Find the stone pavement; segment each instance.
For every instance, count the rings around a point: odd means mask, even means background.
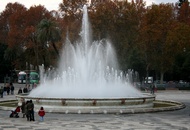
[[[0,130],[64,130],[114,130],[118,129],[125,130],[190,130],[190,115],[189,117],[190,111],[190,91],[167,90],[169,91],[160,91],[156,93],[156,99],[163,100],[169,100],[183,102],[186,106],[186,108],[180,110],[174,111],[169,111],[153,113],[131,114],[123,114],[119,115],[115,114],[68,114],[50,113],[46,113],[44,122],[39,122],[39,117],[36,112],[35,115],[36,121],[32,122],[26,120],[26,118],[9,118],[10,111],[0,110]],[[4,99],[0,98],[0,101],[6,100],[10,100],[15,99],[15,95],[9,95],[2,98]]]

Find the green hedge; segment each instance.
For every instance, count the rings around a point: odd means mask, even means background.
[[[190,90],[190,87],[180,87],[177,89],[182,90]]]
[[[161,87],[158,87],[155,89],[160,90],[165,90],[167,89],[163,86],[159,86]]]
[[[164,86],[160,87],[162,86],[158,87],[154,90],[166,90],[166,88]],[[140,87],[141,92],[142,91],[145,91],[145,88],[144,87]],[[150,91],[150,89],[147,90]]]

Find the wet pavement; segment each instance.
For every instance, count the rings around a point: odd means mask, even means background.
[[[165,100],[176,101],[184,103],[186,106],[185,108],[180,110],[160,112],[154,113],[129,114],[68,114],[50,113],[46,113],[45,117],[43,122],[40,121],[39,116],[35,112],[35,121],[30,122],[25,119],[27,118],[22,118],[22,114],[20,112],[20,118],[9,118],[10,111],[4,110],[0,110],[0,130],[64,130],[114,130],[118,129],[125,130],[190,130],[190,91],[166,90],[168,91],[158,91],[156,94],[156,99],[161,100]],[[5,98],[0,98],[0,101],[12,100],[16,99],[14,95],[7,95],[3,97]],[[25,85],[15,84],[15,95],[19,87],[23,87]]]

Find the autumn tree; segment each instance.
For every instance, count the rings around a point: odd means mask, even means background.
[[[173,48],[171,40],[170,42],[167,41],[169,34],[170,30],[175,27],[176,20],[175,15],[174,6],[171,4],[160,4],[158,5],[153,5],[147,8],[147,11],[142,22],[141,27],[141,34],[139,38],[140,42],[139,43],[139,48],[141,49],[142,55],[146,64],[147,68],[147,77],[149,72],[151,68],[157,72],[160,72],[160,77],[161,83],[163,82],[164,74],[169,70],[170,70],[173,63],[176,52]]]
[[[172,32],[176,34],[175,42],[177,42],[177,41],[181,44],[180,49],[181,51],[176,58],[175,66],[174,67],[173,74],[174,76],[180,79],[184,79],[190,81],[190,76],[189,78],[188,74],[190,71],[189,67],[187,67],[190,62],[189,57],[190,53],[189,42],[189,34],[190,16],[190,10],[189,1],[187,0],[180,0],[180,5],[175,7],[177,8],[176,9],[178,22],[180,22],[181,23],[177,26],[176,31]]]
[[[1,30],[0,32],[2,37],[1,42],[7,44],[8,46],[7,50],[5,52],[5,58],[11,60],[13,64],[17,66],[16,68],[19,69],[30,69],[30,64],[31,64],[38,67],[39,64],[43,64],[44,58],[51,59],[46,56],[50,56],[51,53],[46,53],[47,51],[51,52],[51,48],[49,48],[49,50],[45,49],[39,42],[37,39],[37,26],[40,22],[43,19],[47,19],[52,18],[53,20],[53,17],[49,11],[43,6],[39,5],[40,6],[33,6],[28,9],[28,10],[22,5],[18,3],[11,3],[7,4],[6,8],[1,14],[0,21],[1,25],[0,26]],[[26,66],[26,61],[28,65],[28,67],[26,67]],[[49,66],[50,64],[50,60],[48,62]],[[55,59],[57,58],[52,58]]]
[[[7,49],[7,45],[6,45],[2,43],[0,43],[0,60],[1,58],[0,67],[0,82],[5,82],[3,80],[6,75],[9,74],[10,74],[10,70],[13,70],[14,69],[12,65],[11,61],[4,58],[5,50]]]
[[[134,68],[139,70],[140,72],[140,68],[138,63],[134,63],[130,66],[130,61],[133,61],[134,57],[132,57],[132,53],[137,53],[137,55],[140,55],[136,52],[130,50],[135,50],[134,47],[135,42],[138,35],[139,25],[139,21],[142,17],[142,15],[145,10],[145,3],[142,1],[132,1],[132,3],[125,1],[119,1],[115,0],[113,1],[107,0],[103,1],[97,0],[92,0],[90,5],[88,5],[89,18],[92,26],[93,34],[93,40],[100,40],[104,38],[107,38],[111,40],[116,49],[118,53],[118,58],[121,65],[121,70],[126,70],[133,66],[135,64],[137,65]],[[63,2],[60,6],[60,10],[62,11],[64,24],[67,29],[69,30],[70,38],[75,40],[77,39],[73,38],[74,34],[78,34],[74,37],[77,37],[81,27],[82,8],[85,3],[80,1],[75,0],[75,2],[73,1],[63,1]],[[139,61],[138,58],[135,58],[137,62]],[[65,21],[69,21],[68,23]],[[130,55],[128,54],[131,53]]]
[[[127,2],[127,1],[118,3],[119,7],[119,13],[117,16],[116,21],[114,34],[113,36],[116,36],[115,41],[117,43],[116,45],[118,49],[118,53],[120,58],[120,63],[122,66],[122,70],[133,69],[136,71],[138,71],[141,76],[144,72],[143,73],[144,67],[143,69],[142,61],[139,55],[139,52],[136,47],[137,41],[137,39],[139,35],[139,26],[142,20],[142,17],[145,12],[145,4],[142,0],[138,1],[134,1],[132,0],[131,2]]]
[[[161,80],[163,80],[164,74],[172,71],[172,67],[177,70],[173,72],[181,76],[178,77],[188,77],[190,60],[189,58],[190,54],[189,34],[190,32],[189,2],[186,0],[180,6],[168,4],[151,5],[146,8],[143,0],[122,1],[118,0],[91,0],[90,6],[87,0],[71,0],[73,1],[63,0],[59,7],[59,11],[53,11],[49,12],[44,6],[33,6],[27,9],[21,4],[17,3],[9,3],[0,15],[0,49],[4,51],[1,55],[6,61],[3,63],[12,63],[12,68],[23,69],[27,69],[26,64],[31,65],[38,66],[39,64],[43,64],[48,67],[56,63],[61,45],[62,44],[59,40],[66,37],[67,33],[72,43],[78,39],[81,29],[83,7],[86,3],[93,31],[93,40],[101,40],[102,38],[106,38],[110,39],[116,49],[120,66],[121,69],[125,71],[130,68],[136,70],[141,73],[141,77],[145,77],[145,69],[148,77],[150,70],[153,70],[160,74]]]
[[[42,44],[38,41],[37,27],[39,23],[40,23],[42,19],[48,19],[53,17],[47,9],[43,6],[39,5],[40,6],[33,6],[28,9],[26,17],[26,27],[24,31],[24,37],[25,45],[24,43],[26,50],[25,50],[27,61],[30,64],[32,64],[38,68],[38,65],[43,64],[48,66],[50,64],[47,60],[50,53],[47,53],[47,48],[46,50]],[[52,58],[55,59],[57,58]]]
[[[60,13],[61,12],[63,20],[62,23],[63,32],[64,34],[62,35],[66,36],[66,34],[69,34],[70,41],[73,42],[77,40],[79,36],[80,35],[78,35],[81,30],[82,14],[83,10],[83,6],[88,3],[87,0],[74,0],[70,1],[66,0],[63,0],[61,4],[60,2],[59,9]]]
[[[5,53],[5,58],[12,61],[12,65],[17,66],[18,68],[22,67],[23,64],[24,66],[23,57],[22,58],[21,55],[24,50],[23,49],[24,46],[22,45],[24,44],[23,37],[23,31],[25,28],[24,23],[25,25],[25,16],[27,11],[24,5],[23,5],[16,2],[14,3],[8,3],[5,9],[1,14],[0,21],[0,28],[1,43],[7,44],[8,46],[8,47]]]
[[[189,82],[190,78],[189,75],[190,69],[188,65],[190,64],[190,58],[189,60],[190,52],[190,33],[190,27],[189,25],[184,23],[178,22],[175,27],[171,29],[168,35],[166,43],[171,45],[171,48],[168,48],[168,50],[175,50],[175,60],[173,66],[172,65],[173,69],[172,74],[174,78],[188,80]]]
[[[182,6],[178,6],[174,7],[176,8],[177,16],[177,18],[179,22],[185,23],[190,25],[190,16],[189,18],[190,12],[190,8],[188,0],[186,0],[180,5]]]
[[[134,1],[130,2],[126,1],[105,1],[100,3],[96,3],[96,6],[89,13],[93,29],[93,37],[96,39],[109,38],[113,44],[116,49],[120,66],[120,69],[126,71],[129,69],[133,69],[140,72],[141,73],[143,73],[143,66],[141,61],[139,55],[138,51],[135,46],[136,42],[138,36],[139,24],[141,21],[142,16],[145,11],[145,3],[142,1]]]

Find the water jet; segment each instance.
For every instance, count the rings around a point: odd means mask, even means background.
[[[69,39],[67,37],[66,43],[63,48],[62,56],[61,57],[59,66],[57,70],[49,70],[48,73],[44,73],[43,65],[40,67],[41,73],[40,72],[41,78],[40,85],[36,88],[31,91],[29,95],[17,95],[17,99],[21,102],[27,100],[33,100],[36,109],[38,109],[42,106],[49,112],[77,113],[79,114],[84,113],[104,113],[104,114],[117,112],[118,113],[126,113],[126,109],[137,108],[153,108],[153,101],[155,100],[155,96],[150,94],[143,94],[133,86],[129,83],[130,73],[126,74],[119,70],[116,55],[110,41],[105,39],[99,41],[95,41],[91,42],[91,38],[90,25],[88,19],[87,7],[86,4],[83,8],[83,13],[82,28],[80,34],[81,38],[74,45],[70,43]]]

